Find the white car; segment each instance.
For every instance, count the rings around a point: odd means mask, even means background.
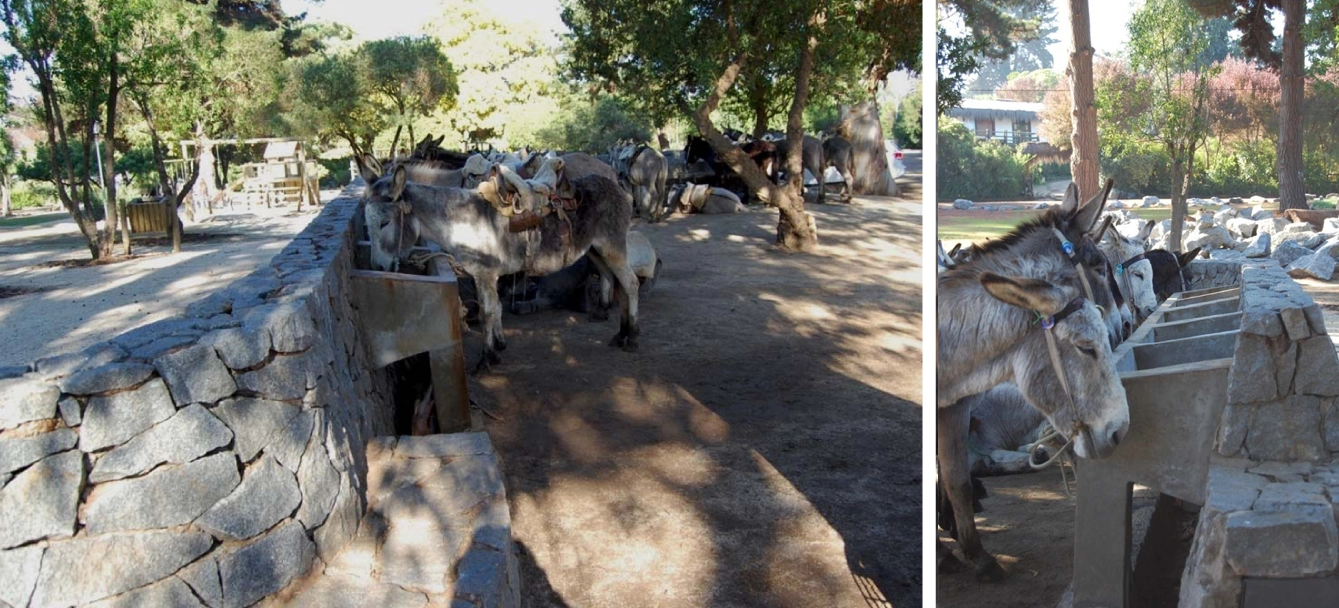
[[[888,156],[889,164],[892,174],[895,179],[904,176],[906,172],[906,168],[903,162],[903,153],[897,145],[894,140],[885,140],[885,148]]]

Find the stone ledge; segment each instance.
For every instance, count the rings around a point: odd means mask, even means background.
[[[510,515],[496,457],[486,432],[414,437],[378,437],[368,442],[369,477],[368,481],[369,509],[362,519],[357,537],[323,569],[295,585],[290,598],[277,606],[343,606],[369,599],[388,606],[457,606],[475,608],[515,608],[520,606],[519,566],[511,537]]]

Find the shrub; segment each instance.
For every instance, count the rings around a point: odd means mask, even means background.
[[[1026,184],[1025,159],[1017,151],[997,141],[979,140],[963,125],[952,118],[940,117],[938,127],[937,185],[939,198],[947,200],[959,198],[976,199],[1002,199],[1021,198]]]

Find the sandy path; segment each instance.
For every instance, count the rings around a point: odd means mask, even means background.
[[[589,323],[583,315],[561,312],[505,319],[510,349],[473,396],[505,418],[488,422],[504,464],[529,607],[920,606],[920,459],[921,397],[920,258],[921,211],[916,200],[861,199],[858,205],[813,206],[824,245],[814,255],[788,255],[772,248],[776,211],[755,210],[736,216],[676,216],[665,224],[641,227],[666,261],[659,283],[643,300],[641,350],[634,355],[606,347],[617,322]],[[477,357],[478,332],[467,338],[470,359]]]
[[[310,222],[316,211],[295,214],[259,209],[217,214],[209,222],[186,226],[188,239],[181,254],[171,255],[169,245],[135,246],[135,254],[148,254],[130,261],[83,268],[42,267],[46,261],[88,259],[88,251],[72,220],[48,223],[29,228],[0,229],[0,288],[42,288],[46,291],[0,298],[0,366],[25,365],[39,357],[78,350],[108,339],[124,331],[179,313],[186,305],[242,277],[267,262]]]

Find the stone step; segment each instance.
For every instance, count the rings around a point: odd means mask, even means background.
[[[341,552],[273,606],[337,608],[361,606],[471,608],[518,608],[520,582],[516,555],[511,539],[510,515],[497,456],[486,433],[476,432],[409,437],[379,437],[368,443],[368,508],[355,539]]]

